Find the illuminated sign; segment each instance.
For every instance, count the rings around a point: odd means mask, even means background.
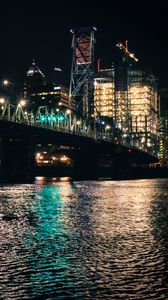
[[[62,88],[60,86],[56,86],[55,85],[54,90],[60,90]]]

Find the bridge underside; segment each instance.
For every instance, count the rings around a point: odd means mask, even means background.
[[[131,168],[141,166],[148,165],[151,163],[157,162],[158,159],[145,152],[132,148],[126,147],[120,144],[116,144],[105,141],[92,139],[89,137],[61,132],[57,132],[43,128],[40,128],[17,123],[0,120],[0,181],[27,181],[33,178],[34,174],[34,161],[36,145],[39,144],[43,145],[48,144],[52,144],[58,146],[62,145],[67,147],[67,153],[73,160],[72,176],[77,179],[93,179],[99,177],[100,168],[107,167],[112,178],[129,178],[129,173]]]

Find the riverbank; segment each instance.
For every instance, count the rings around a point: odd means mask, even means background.
[[[118,170],[116,171],[109,167],[104,167],[106,168],[97,168],[93,179],[106,178],[110,178],[115,180],[118,179],[140,179],[161,178],[168,178],[168,168],[166,167],[148,168],[150,167],[140,167],[132,168],[125,170]],[[36,167],[35,170],[35,176],[56,177],[54,176],[59,177],[66,176],[71,177],[75,179],[80,179],[76,173],[75,175],[75,171],[74,168],[69,166],[67,167],[58,166],[56,167]],[[90,176],[88,176],[88,179],[90,179]]]

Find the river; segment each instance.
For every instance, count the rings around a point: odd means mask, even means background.
[[[134,299],[138,300],[159,299],[168,299],[168,179],[163,179],[110,181],[106,180],[73,182],[66,178],[54,178],[48,179],[38,176],[33,184],[16,184],[0,185],[0,298],[5,300],[14,299],[103,299]]]

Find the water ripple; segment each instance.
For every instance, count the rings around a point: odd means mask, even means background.
[[[36,182],[30,185],[4,185],[0,187],[0,228],[1,232],[0,249],[1,266],[0,271],[0,297],[5,300],[16,299],[116,299],[133,300],[168,299],[168,256],[167,252],[168,244],[168,179],[159,179],[156,180],[69,182]]]

